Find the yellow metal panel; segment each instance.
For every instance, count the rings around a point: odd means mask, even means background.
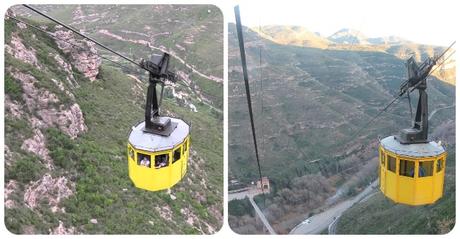
[[[405,176],[399,176],[398,199],[397,201],[409,204],[414,202],[415,190],[415,178],[413,178]]]
[[[395,201],[397,201],[397,177],[396,173],[394,173],[388,170],[386,170],[385,173],[385,182],[386,180],[385,188],[385,192],[386,196]]]

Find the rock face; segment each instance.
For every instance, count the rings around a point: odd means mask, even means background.
[[[75,227],[66,228],[61,220],[59,223],[58,227],[54,228],[50,233],[50,234],[59,235],[75,234],[76,230]]]
[[[101,64],[101,58],[97,55],[97,51],[94,43],[88,41],[82,40],[76,40],[72,32],[70,31],[58,30],[52,34],[57,38],[56,42],[59,48],[66,53],[70,54],[72,61],[77,69],[92,81],[94,81],[99,72],[99,67]],[[60,29],[59,26],[55,28]]]
[[[18,104],[17,103],[17,102],[11,100],[8,95],[5,95],[5,108],[6,112],[8,112],[15,118],[21,118],[22,114],[22,110]]]
[[[41,67],[38,63],[34,49],[29,49],[23,44],[21,40],[17,35],[13,34],[11,38],[11,40],[10,44],[6,45],[5,44],[5,49],[7,53],[8,53],[14,57],[24,62],[32,65],[38,68],[39,69],[41,69]]]
[[[45,143],[45,138],[41,131],[39,129],[35,129],[34,132],[34,136],[24,141],[21,147],[24,150],[32,153],[38,156],[45,161],[45,165],[51,171],[54,167],[52,161],[51,157],[50,159],[48,148],[47,150]]]
[[[75,79],[73,75],[73,73],[71,65],[64,60],[60,55],[56,54],[54,57],[54,58],[58,64],[62,67],[67,74],[66,79],[70,86],[74,87],[78,86],[78,84]],[[63,90],[62,88],[61,90]]]
[[[60,101],[56,95],[46,90],[35,87],[36,79],[31,75],[15,71],[11,71],[10,74],[20,82],[24,93],[23,98],[25,101],[29,112],[35,112],[42,119],[32,118],[29,120],[34,128],[40,128],[54,126],[58,126],[61,130],[72,138],[75,138],[82,133],[87,130],[84,120],[83,114],[78,104],[75,103],[69,106],[62,105],[56,106]]]
[[[5,204],[4,204],[6,208],[11,208],[15,207],[15,203],[14,201],[9,199],[9,197],[12,193],[18,189],[18,185],[17,181],[13,180],[10,180],[5,186],[4,194],[4,198]]]
[[[53,212],[64,211],[64,208],[59,208],[58,205],[61,200],[67,198],[73,194],[73,189],[74,185],[70,184],[70,187],[66,177],[62,176],[54,179],[51,175],[47,173],[39,180],[28,185],[26,190],[24,194],[24,202],[29,208],[34,209],[43,199],[47,200],[50,207]]]

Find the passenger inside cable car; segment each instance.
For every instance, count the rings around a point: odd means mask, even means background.
[[[167,154],[163,154],[159,155],[156,155],[155,158],[155,168],[159,169],[160,168],[168,166],[168,161],[169,155]]]
[[[151,168],[151,164],[150,155],[146,155],[144,154],[138,153],[138,165]]]

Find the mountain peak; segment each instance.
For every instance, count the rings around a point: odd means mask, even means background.
[[[325,38],[321,37],[318,33],[313,33],[305,27],[301,26],[288,25],[290,26],[274,25],[268,25],[257,28],[252,29],[265,38],[279,44],[285,44],[301,46],[310,47],[322,48],[326,48],[330,42]]]
[[[347,28],[343,28],[330,36],[328,38],[330,41],[341,44],[368,44],[367,40],[367,37],[359,31],[354,29]]]

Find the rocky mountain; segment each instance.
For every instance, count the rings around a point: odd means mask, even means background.
[[[369,43],[366,36],[359,31],[357,30],[345,28],[336,32],[327,38],[329,40],[335,43],[342,44],[369,44]]]
[[[361,32],[357,30],[353,29],[344,28],[327,37],[327,39],[337,44],[347,44],[370,45],[399,45],[411,43],[409,41],[397,36],[375,37],[368,37]]]
[[[170,20],[160,24],[172,32],[188,33],[200,47],[192,48],[182,64],[179,59],[185,59],[185,53],[178,54],[172,69],[177,69],[181,84],[168,84],[163,102],[163,114],[182,118],[193,125],[191,153],[187,175],[180,183],[168,191],[150,192],[135,188],[128,176],[126,160],[127,133],[133,125],[142,120],[147,86],[145,73],[103,51],[90,42],[81,39],[65,29],[28,14],[20,5],[9,10],[5,20],[5,204],[5,224],[8,230],[17,234],[205,234],[216,232],[221,227],[223,214],[222,201],[223,160],[222,131],[222,82],[215,78],[206,76],[218,76],[220,66],[222,72],[223,63],[222,58],[214,58],[208,68],[198,51],[221,53],[219,44],[204,45],[199,39],[222,36],[222,18],[221,14],[207,14],[219,10],[213,6],[175,7],[165,5],[160,9],[148,9],[152,15],[170,16]],[[79,27],[89,23],[97,25],[95,15],[81,13],[87,8],[104,9],[115,18],[99,17],[100,23],[105,22],[104,28],[109,29],[110,23],[131,22],[154,29],[157,23],[120,13],[120,7],[105,5],[78,6],[68,5],[62,9],[57,6],[39,5],[51,14],[59,11],[69,19],[80,20]],[[175,23],[175,16],[182,16],[177,11],[190,16],[199,15],[200,22],[190,18],[189,24],[212,23],[212,33],[195,30],[193,34],[183,30],[184,26]],[[102,34],[97,38],[121,52],[125,41]],[[139,44],[134,42],[128,48],[148,56],[154,52]],[[16,17],[43,30],[38,30],[10,18],[17,12]],[[118,64],[107,61],[100,56],[109,57]],[[136,30],[119,27],[119,31]],[[131,6],[127,11],[134,11],[137,7]],[[161,46],[153,43],[152,47]]]
[[[346,188],[344,195],[352,195],[377,177],[375,159],[377,155],[378,138],[397,133],[403,127],[410,127],[411,121],[407,99],[403,98],[359,134],[354,134],[385,106],[397,92],[401,83],[406,77],[405,61],[384,51],[367,49],[363,50],[332,47],[324,49],[291,45],[279,44],[266,38],[251,29],[244,28],[244,33],[250,84],[261,159],[262,174],[270,179],[272,191],[265,201],[266,205],[260,204],[273,227],[280,233],[286,233],[307,216],[320,210],[327,198],[331,197],[340,189]],[[229,28],[229,175],[243,183],[249,183],[258,177],[252,140],[235,26],[230,23]],[[456,88],[435,76],[428,79],[429,111],[454,105]],[[440,110],[430,121],[430,133],[443,122],[454,120],[455,106],[445,110]],[[322,183],[314,186],[302,182],[305,177],[309,177],[308,182],[316,180]],[[412,95],[412,108],[415,109],[417,95],[415,91]],[[434,139],[440,139],[433,134]]]

